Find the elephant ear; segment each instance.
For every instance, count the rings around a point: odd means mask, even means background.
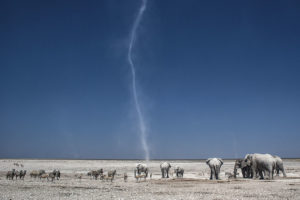
[[[221,165],[223,165],[223,160],[220,158],[217,159],[221,162]]]
[[[252,160],[253,154],[247,154],[245,157],[244,161],[245,161],[248,166],[252,164]]]
[[[212,158],[208,158],[206,161],[206,164],[208,164]]]
[[[246,154],[245,159],[250,159],[251,161],[253,154]]]
[[[249,154],[247,158],[252,162],[252,158],[254,156],[251,154]]]

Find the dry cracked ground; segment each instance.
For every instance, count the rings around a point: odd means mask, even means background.
[[[172,177],[168,179],[161,179],[159,165],[161,161],[151,161],[147,163],[152,174],[152,178],[138,182],[134,178],[133,173],[134,165],[140,161],[110,160],[20,160],[2,159],[0,162],[0,199],[58,199],[153,199],[215,199],[270,199],[274,200],[279,199],[300,199],[300,159],[285,159],[284,163],[288,178],[277,177],[273,180],[260,180],[244,179],[240,177],[236,179],[229,179],[225,176],[225,172],[233,172],[234,160],[225,160],[221,170],[221,180],[208,181],[209,175],[209,169],[204,160],[192,161],[175,160],[169,161],[172,166],[178,165],[185,169],[184,179]],[[60,180],[51,181],[35,179],[29,176],[30,171],[44,169],[49,173],[54,169],[59,169],[63,175]],[[86,175],[88,171],[100,169],[103,168],[105,172],[112,169],[117,169],[117,175],[114,182],[98,180],[93,180]],[[5,173],[13,168],[20,170],[27,170],[27,174],[24,180],[6,180]],[[128,174],[128,181],[124,183],[123,176],[124,172]],[[14,165],[18,162],[19,166]],[[83,177],[79,180],[80,175]]]

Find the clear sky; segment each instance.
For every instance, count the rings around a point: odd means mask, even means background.
[[[148,143],[150,150],[150,158],[202,158],[213,157],[234,158],[257,152],[276,154],[283,157],[300,157],[300,1],[250,1],[149,0],[142,20],[137,32],[137,39],[133,50],[138,86],[138,92],[148,129]],[[130,66],[127,61],[128,46],[132,25],[141,4],[140,0],[63,1],[1,0],[0,6],[0,158],[144,158],[139,137],[136,112],[132,95]]]

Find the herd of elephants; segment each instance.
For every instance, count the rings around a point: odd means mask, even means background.
[[[286,177],[286,174],[284,168],[282,159],[278,156],[276,156],[269,154],[262,154],[257,153],[253,154],[247,154],[244,159],[238,159],[235,161],[233,174],[228,175],[237,178],[237,170],[240,168],[242,172],[243,178],[252,178],[256,179],[257,178],[264,179],[265,174],[269,179],[273,179],[274,171],[276,171],[276,175],[279,175],[280,170],[282,172],[284,177]],[[219,179],[220,171],[224,161],[220,158],[210,158],[206,160],[206,164],[210,167],[210,179]],[[160,165],[161,172],[162,174],[162,178],[169,178],[169,171],[171,167],[171,163],[165,162]],[[148,169],[145,164],[137,164],[135,172],[139,175],[143,172],[147,177]],[[178,166],[174,167],[174,172],[177,177],[183,177],[184,169]]]
[[[235,161],[233,173],[228,175],[228,177],[233,178],[237,178],[237,170],[240,169],[244,178],[257,178],[264,179],[264,175],[268,177],[268,179],[272,179],[275,171],[277,176],[281,170],[284,177],[286,177],[282,159],[278,156],[276,156],[269,154],[263,154],[255,153],[253,154],[247,154],[244,159],[238,159]],[[220,171],[223,164],[223,160],[219,158],[210,158],[206,160],[206,162],[210,169],[210,179],[219,179]],[[30,177],[51,180],[60,179],[60,170],[55,170],[49,173],[46,173],[45,170],[35,170],[30,172]],[[140,163],[135,166],[134,172],[134,177],[138,180],[142,178],[146,179],[149,175],[152,179],[152,173],[150,173],[149,169],[146,164]],[[107,172],[107,174],[104,174],[103,169],[98,170],[90,171],[87,175],[95,179],[99,177],[103,180],[113,180],[116,174],[116,170],[112,170]],[[6,173],[6,178],[13,180],[14,178],[19,179],[24,179],[26,174],[26,170],[18,171],[14,169]],[[160,166],[162,178],[169,178],[169,173],[172,166],[169,162],[162,162]],[[184,171],[183,167],[176,166],[173,168],[175,172],[171,172],[172,176],[174,174],[178,177],[183,177]],[[127,173],[124,173],[124,181],[127,181]],[[81,179],[81,176],[77,177]]]

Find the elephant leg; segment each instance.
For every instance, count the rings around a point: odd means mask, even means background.
[[[247,167],[246,170],[246,178],[253,178],[252,174],[252,170],[251,167]]]
[[[215,172],[216,174],[216,170],[215,167],[212,167],[212,174],[211,178],[213,179],[214,176],[216,179]]]
[[[218,175],[217,179],[219,179],[220,172],[220,168],[222,167],[218,166],[217,169],[217,177]]]
[[[272,166],[272,172],[271,170],[272,179],[274,179],[274,176],[275,166]]]
[[[162,177],[163,179],[164,177],[164,169],[161,169]]]
[[[262,170],[259,170],[259,173],[260,179],[264,179],[263,173]]]
[[[256,168],[257,167],[253,165],[252,167],[253,179],[256,179],[257,177]]]
[[[216,167],[215,172],[215,177],[217,181],[219,178],[218,174],[219,176],[219,171],[218,167]]]
[[[241,171],[242,171],[243,178],[246,178],[246,169],[244,168],[243,167]]]
[[[169,169],[166,169],[167,177],[168,179],[169,177]]]
[[[213,178],[213,173],[214,173],[211,167],[210,180],[214,179]]]
[[[274,179],[274,170],[272,170],[272,179]]]
[[[268,178],[269,180],[273,179],[273,170],[272,169],[268,169]]]
[[[253,178],[253,173],[250,167],[249,166],[248,173],[249,173],[248,178]]]

